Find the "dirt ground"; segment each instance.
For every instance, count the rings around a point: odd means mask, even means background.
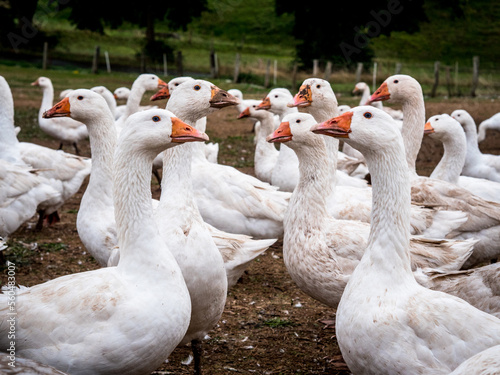
[[[350,373],[344,363],[336,341],[334,328],[326,328],[321,320],[335,318],[335,310],[319,303],[300,291],[288,275],[282,259],[282,243],[281,239],[251,265],[238,283],[229,292],[224,313],[219,323],[205,340],[202,363],[205,374],[332,374],[344,375]],[[22,285],[31,286],[64,275],[98,268],[97,264],[83,246],[78,236],[75,223],[80,200],[85,190],[86,182],[77,194],[65,204],[60,214],[62,221],[37,233],[34,229],[36,222],[35,217],[10,237],[10,243],[17,251],[12,248],[6,250],[5,256],[17,262],[16,281]],[[248,137],[252,135],[252,126],[249,120],[236,120],[236,109],[227,108],[209,116],[207,132],[211,137],[225,138],[230,135]],[[427,118],[437,113],[449,113],[461,107],[471,112],[477,123],[500,111],[500,103],[496,101],[453,99],[455,100],[427,104]],[[442,155],[442,146],[425,137],[417,164],[419,174],[428,176]],[[192,374],[193,366],[184,362],[191,352],[188,346],[176,349],[165,364],[153,374]],[[483,152],[500,154],[500,134],[491,132],[481,146]],[[219,152],[219,162],[226,159],[227,147],[222,147]],[[56,141],[33,141],[54,148],[58,146]],[[88,141],[81,145],[83,155],[90,156]],[[157,184],[152,180],[153,196],[158,197]],[[244,157],[253,159],[253,150],[245,150]],[[253,168],[240,168],[247,173],[253,173]]]

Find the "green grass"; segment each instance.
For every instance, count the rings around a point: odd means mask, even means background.
[[[286,319],[282,319],[279,317],[275,317],[264,321],[264,325],[266,325],[272,328],[288,327],[297,325],[296,324],[296,323],[290,320]]]

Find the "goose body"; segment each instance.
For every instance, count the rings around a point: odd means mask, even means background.
[[[76,154],[79,154],[78,143],[88,137],[88,133],[85,125],[72,119],[65,118],[61,119],[47,119],[42,116],[45,111],[53,106],[54,91],[52,81],[46,77],[40,77],[31,85],[41,87],[43,94],[42,102],[39,111],[38,120],[40,128],[47,134],[60,142],[59,149],[62,149],[63,145],[70,145],[74,147]]]
[[[460,364],[455,370],[450,373],[450,375],[495,375],[500,373],[500,345],[498,345],[487,349],[469,358],[465,361]]]
[[[464,265],[465,269],[495,258],[500,254],[500,204],[486,200],[461,187],[441,180],[416,175],[416,159],[420,148],[425,126],[425,109],[422,89],[418,81],[407,75],[395,75],[387,78],[371,97],[371,101],[382,100],[388,100],[401,104],[404,115],[402,133],[408,168],[410,173],[412,192],[411,198],[413,202],[430,207],[463,212],[466,216],[466,220],[446,237],[459,239],[474,238],[478,240],[474,247],[474,252]]]
[[[0,158],[16,164],[37,170],[36,174],[43,182],[57,192],[58,199],[55,195],[38,208],[39,218],[37,229],[42,229],[44,220],[51,222],[59,221],[58,209],[79,190],[84,181],[90,173],[91,165],[91,159],[79,156],[59,150],[55,150],[34,143],[18,141],[14,126],[14,105],[12,93],[8,84],[4,77],[0,77],[0,143],[1,147]]]
[[[28,288],[22,287],[16,291],[17,328],[16,333],[16,355],[43,363],[72,374],[149,374],[160,366],[183,338],[188,328],[191,314],[190,297],[179,266],[160,236],[154,221],[151,204],[150,181],[151,164],[155,156],[164,149],[171,147],[183,138],[197,136],[202,141],[202,135],[195,131],[185,131],[187,125],[175,119],[170,112],[158,109],[132,115],[120,137],[114,159],[113,177],[115,211],[120,249],[120,263],[116,266],[63,276]],[[0,328],[3,347],[7,347],[8,316],[7,293],[1,294],[2,304]]]
[[[268,139],[272,142],[286,142],[299,156],[300,180],[292,195],[284,221],[285,231],[283,242],[283,259],[290,275],[300,289],[312,297],[336,309],[348,279],[362,256],[369,240],[370,224],[352,220],[339,220],[331,217],[327,211],[327,195],[334,193],[329,172],[330,166],[328,162],[329,154],[323,137],[319,137],[310,132],[310,128],[317,123],[310,114],[298,113],[285,116],[284,121],[280,126]],[[412,270],[431,267],[443,271],[457,271],[471,254],[474,241],[434,241],[419,236],[411,238],[410,246]]]
[[[429,137],[437,139],[443,144],[444,149],[444,153],[442,158],[431,174],[431,178],[444,180],[462,187],[468,190],[472,193],[487,200],[500,202],[500,183],[486,179],[460,175],[464,165],[466,154],[466,140],[465,135],[459,123],[450,116],[446,114],[431,116],[425,125],[424,131]]]
[[[479,148],[477,138],[477,131],[474,119],[472,117],[467,111],[459,109],[454,111],[451,116],[461,124],[465,133],[467,144],[467,148],[466,157],[463,169],[461,174],[468,176],[488,179],[493,181],[500,182],[500,155],[486,154],[482,153]]]
[[[409,248],[410,234],[409,216],[411,197],[410,173],[405,158],[405,150],[401,134],[391,123],[392,119],[383,112],[368,106],[354,108],[351,116],[338,118],[322,131],[343,138],[364,154],[372,176],[373,202],[371,230],[368,244],[363,256],[347,283],[336,313],[336,335],[343,357],[353,374],[448,374],[469,358],[482,351],[500,343],[500,319],[478,309],[461,299],[445,293],[428,289],[417,282],[411,268]]]

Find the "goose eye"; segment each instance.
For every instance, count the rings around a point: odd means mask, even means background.
[[[399,81],[398,80],[394,80],[394,82],[396,85]]]
[[[201,86],[199,85],[195,85],[194,88],[194,90],[199,91],[201,88]]]
[[[278,95],[275,95],[275,98],[278,98]]]
[[[79,100],[83,100],[83,96],[78,96],[77,99]]]
[[[295,123],[301,123],[301,120],[299,119],[295,121],[297,122]]]
[[[363,115],[365,118],[370,119],[372,116],[373,115],[369,112],[365,112]]]
[[[320,89],[318,88],[321,88],[321,86],[322,85],[318,84],[317,83],[316,88]]]
[[[438,118],[436,119],[435,120],[435,121],[439,121],[439,118]]]
[[[153,116],[152,119],[154,122],[158,122],[162,119],[158,116]]]

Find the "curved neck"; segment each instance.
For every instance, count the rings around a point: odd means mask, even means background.
[[[441,140],[443,144],[444,153],[442,158],[430,176],[432,178],[443,180],[455,184],[457,184],[465,162],[466,152],[466,141],[465,136],[461,129],[457,129],[461,132],[458,132],[452,136],[448,135],[442,138]]]
[[[163,166],[162,173],[160,205],[172,203],[176,205],[187,206],[196,206],[195,202],[191,176],[192,155],[193,149],[196,145],[193,143],[186,143],[167,150],[163,152]]]
[[[21,160],[17,146],[19,143],[15,130],[14,123],[14,104],[12,94],[9,87],[3,87],[0,91],[0,158],[6,160],[17,162]]]
[[[46,86],[42,87],[42,101],[39,112],[39,118],[42,118],[42,116],[45,111],[50,109],[53,105],[53,101],[54,95],[53,87],[50,83]]]
[[[385,272],[390,273],[392,280],[398,280],[397,275],[402,278],[412,277],[409,253],[411,206],[411,193],[409,173],[407,165],[403,157],[405,151],[400,142],[392,142],[386,145],[383,150],[377,150],[364,153],[366,162],[371,174],[372,184],[372,198],[371,227],[368,244],[362,262]]]
[[[256,158],[263,155],[275,154],[279,152],[274,144],[266,141],[266,137],[274,131],[274,116],[270,112],[264,111],[268,114],[260,118],[260,128],[257,134],[256,140],[255,153]]]
[[[467,146],[467,158],[477,155],[481,154],[478,144],[477,137],[477,133],[475,121],[470,117],[464,124],[463,126],[465,134]]]
[[[417,177],[416,166],[416,161],[421,145],[424,133],[425,119],[425,108],[423,95],[421,92],[412,96],[408,96],[402,106],[403,116],[402,136],[406,152],[406,160],[412,178]]]
[[[366,103],[370,98],[370,90],[368,86],[365,86],[362,92],[362,97],[361,97],[359,105],[365,105]]]
[[[293,191],[285,218],[285,229],[296,230],[288,224],[292,221],[299,221],[310,227],[316,223],[320,225],[323,218],[329,217],[327,209],[327,197],[330,197],[333,192],[333,185],[331,182],[331,175],[328,160],[328,152],[322,135],[313,140],[313,145],[303,146],[292,146],[299,160],[299,180],[297,185]]]
[[[145,89],[139,82],[134,82],[131,88],[129,96],[126,103],[126,111],[125,116],[127,117],[136,112],[139,110],[141,101],[144,94],[146,90]]]

